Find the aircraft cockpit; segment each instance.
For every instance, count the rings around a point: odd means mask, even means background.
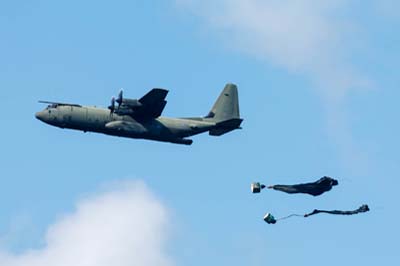
[[[77,104],[61,103],[57,102],[43,101],[39,101],[39,103],[43,103],[48,104],[46,108],[44,109],[47,110],[52,109],[56,109],[60,106],[69,106],[80,107],[82,106]]]
[[[45,109],[45,110],[56,109],[57,109],[58,105],[57,103],[51,103],[53,104],[49,104]]]
[[[52,123],[52,121],[56,121],[57,119],[60,108],[58,107],[63,106],[77,107],[81,107],[80,105],[64,103],[54,102],[44,101],[40,101],[38,102],[48,104],[46,108],[42,111],[36,113],[35,116],[40,120],[47,123]]]

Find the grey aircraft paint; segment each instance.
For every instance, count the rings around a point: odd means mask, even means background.
[[[237,87],[233,84],[227,84],[208,115],[204,117],[184,118],[170,118],[160,116],[166,104],[165,98],[168,91],[161,89],[154,89],[140,99],[124,99],[121,91],[117,99],[113,98],[111,104],[108,109],[63,103],[47,102],[41,102],[50,104],[42,111],[36,113],[36,118],[50,125],[58,127],[84,131],[85,132],[95,132],[110,135],[131,138],[146,139],[180,144],[191,145],[193,141],[187,137],[206,132],[213,136],[219,136],[231,131],[239,128],[243,119],[240,118]],[[116,101],[119,107],[114,106]]]

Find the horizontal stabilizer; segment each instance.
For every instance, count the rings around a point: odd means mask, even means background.
[[[230,128],[239,128],[241,123],[242,123],[243,119],[238,118],[234,118],[232,119],[227,120],[217,123],[216,125],[217,127]]]
[[[240,126],[243,120],[243,119],[238,118],[234,118],[232,119],[226,120],[215,124],[217,125],[209,131],[209,135],[214,136],[220,136],[231,131],[236,129],[240,129]]]

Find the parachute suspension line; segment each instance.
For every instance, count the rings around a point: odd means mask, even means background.
[[[288,219],[292,217],[304,217],[304,215],[294,214],[292,214],[278,219],[276,219],[277,221],[282,220]]]

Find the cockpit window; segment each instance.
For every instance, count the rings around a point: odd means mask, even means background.
[[[59,106],[56,104],[51,104],[47,106],[46,109],[47,110],[51,109],[55,109]]]

